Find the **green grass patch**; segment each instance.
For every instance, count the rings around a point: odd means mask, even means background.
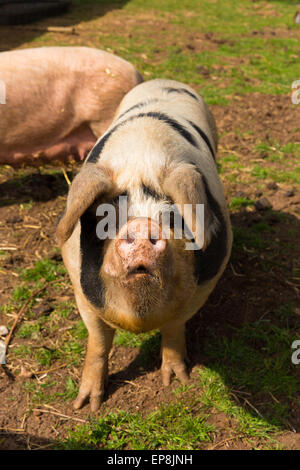
[[[13,300],[17,302],[24,301],[28,300],[31,295],[31,291],[28,287],[24,285],[19,285],[21,286],[16,287],[13,292],[12,295]]]
[[[16,336],[20,338],[27,338],[38,339],[39,337],[40,326],[38,323],[34,323],[30,322],[32,323],[26,323],[20,326],[19,330],[17,332]]]
[[[269,175],[269,170],[260,166],[261,165],[255,164],[253,168],[251,174],[251,175],[257,179],[266,179]]]
[[[118,346],[124,346],[128,347],[137,348],[142,346],[143,342],[149,339],[155,334],[154,332],[150,332],[138,334],[135,334],[125,330],[117,330],[114,339],[114,344]]]
[[[238,162],[239,159],[238,156],[234,155],[227,155],[229,156],[225,156],[222,158],[222,162],[228,163],[229,161],[229,163],[234,162]]]
[[[55,380],[48,378],[43,382],[38,382],[30,380],[25,381],[23,385],[23,390],[27,392],[30,396],[30,400],[32,404],[36,406],[36,405],[46,403],[53,403],[58,400],[70,401],[74,400],[78,392],[78,388],[72,377],[68,377],[62,387],[60,383]],[[58,392],[58,388],[63,390]]]
[[[37,262],[33,268],[28,268],[22,271],[20,276],[22,280],[27,281],[31,281],[36,282],[41,280],[50,282],[60,277],[60,275],[65,273],[65,269],[62,264],[49,259],[45,259]]]
[[[24,345],[14,346],[12,350],[14,355],[24,357],[26,358],[31,357],[32,352],[33,350],[30,345],[22,344]]]
[[[246,419],[245,410],[249,416],[253,416],[258,427],[252,434],[260,437],[260,428],[264,434],[275,429],[279,430],[284,428],[289,418],[289,403],[297,394],[300,384],[295,372],[295,368],[291,361],[291,344],[295,338],[286,320],[292,314],[291,305],[284,305],[276,317],[282,322],[276,322],[265,320],[257,321],[239,329],[233,329],[232,336],[208,338],[205,343],[205,352],[212,362],[210,367],[216,374],[214,392],[209,387],[209,395],[212,401],[217,408],[240,419],[241,407],[236,408],[236,404],[231,408],[233,400],[228,401],[228,392],[224,393],[224,386],[229,390],[237,390],[242,392],[239,396],[241,400],[243,421]],[[201,373],[201,377],[207,375],[207,371]]]
[[[153,359],[158,357],[160,348],[161,340],[161,336],[159,332],[154,330],[150,332],[138,334],[139,335],[123,330],[117,330],[114,340],[114,344],[118,346],[122,346],[134,348],[139,348],[139,354],[137,358],[137,363],[143,367],[146,367],[153,362]]]
[[[66,320],[69,316],[69,315],[73,313],[76,308],[76,304],[75,301],[70,301],[66,302],[58,302],[58,303],[53,314],[58,316],[62,318],[60,319]],[[85,329],[84,325],[83,326]]]
[[[87,339],[88,335],[88,332],[82,320],[78,319],[74,324],[74,325],[70,331],[71,336],[75,339],[79,340],[83,340]]]
[[[229,205],[229,206],[232,211],[237,210],[239,210],[246,207],[252,206],[254,205],[254,201],[251,200],[246,197],[233,197],[230,202]]]
[[[267,242],[263,238],[262,234],[258,231],[249,226],[247,230],[245,230],[239,227],[234,226],[233,229],[234,244],[233,245],[233,253],[237,250],[243,249],[244,247],[249,250],[259,250],[267,246]]]
[[[41,348],[36,349],[34,353],[34,357],[37,362],[42,366],[50,366],[52,362],[58,359],[59,355],[57,349],[52,349],[44,347],[39,347]]]
[[[300,166],[298,166],[293,169],[287,170],[283,170],[271,168],[261,167],[263,166],[257,164],[253,166],[251,176],[258,180],[270,179],[276,182],[289,183],[293,183],[300,184]]]
[[[276,162],[284,162],[288,161],[290,165],[295,157],[299,162],[300,156],[300,144],[292,142],[282,146],[277,142],[272,143],[260,142],[255,146],[255,151],[261,156],[269,161]]]
[[[23,304],[28,300],[34,291],[39,289],[45,285],[45,283],[57,280],[58,283],[63,280],[65,273],[65,269],[62,264],[48,259],[44,259],[36,263],[33,268],[29,268],[20,270],[20,284],[13,290],[11,300],[7,304],[0,306],[0,311],[5,314],[14,312],[16,309],[20,309]],[[27,313],[27,318],[34,318],[35,316],[31,309],[36,302],[36,298],[31,300]],[[39,292],[39,299],[45,295],[46,289]]]
[[[63,450],[104,449],[150,450],[161,449],[175,450],[180,449],[190,450],[195,449],[201,449],[202,444],[210,441],[214,427],[206,423],[206,415],[194,415],[187,402],[179,401],[173,404],[162,405],[159,409],[144,416],[139,413],[130,413],[122,411],[116,412],[111,412],[86,426],[81,426],[69,433],[68,439],[59,442],[58,448]]]
[[[230,418],[234,420],[236,432],[249,439],[254,438],[269,439],[280,430],[280,425],[276,426],[263,417],[256,414],[245,401],[242,407],[243,398],[241,400],[241,405],[238,404],[234,398],[234,394],[226,385],[220,373],[212,368],[199,369],[199,375],[202,392],[201,393],[201,402],[212,412],[213,410],[225,413]],[[247,398],[247,392],[244,397]],[[243,397],[241,393],[240,397]]]

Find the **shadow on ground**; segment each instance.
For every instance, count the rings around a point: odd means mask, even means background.
[[[53,450],[54,448],[53,444],[50,440],[31,435],[24,432],[0,432],[0,450]]]
[[[24,25],[0,25],[0,52],[16,48],[23,44],[33,40],[46,32],[48,27],[60,27],[69,28],[74,26],[81,22],[96,19],[104,15],[108,12],[115,9],[121,9],[129,0],[73,0],[73,1],[67,12],[56,16],[50,16],[47,18]]]
[[[44,202],[52,200],[59,196],[67,194],[68,184],[62,170],[53,168],[53,173],[42,174],[39,171],[22,175],[18,175],[0,184],[0,207],[8,206],[15,204],[29,203],[31,201]],[[72,178],[72,172],[67,172],[67,177]]]

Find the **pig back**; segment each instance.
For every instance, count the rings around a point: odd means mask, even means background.
[[[40,48],[10,51],[0,53],[0,79],[5,89],[5,104],[0,104],[0,153],[15,152],[30,153],[58,142],[83,123],[98,123],[98,133],[103,132],[110,123],[117,107],[125,93],[142,80],[134,66],[124,60],[107,52],[85,47],[45,47]]]

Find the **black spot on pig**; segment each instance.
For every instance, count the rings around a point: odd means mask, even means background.
[[[228,237],[226,223],[220,207],[218,203],[214,198],[210,190],[206,178],[202,175],[207,201],[209,206],[209,210],[219,222],[218,228],[212,237],[210,243],[205,250],[194,250],[195,267],[194,271],[197,282],[199,285],[204,282],[209,280],[216,276],[227,254],[227,245]]]
[[[99,274],[103,262],[104,252],[104,240],[100,240],[97,236],[96,231],[96,227],[97,221],[96,217],[92,212],[87,210],[80,218],[81,228],[80,240],[81,262],[81,268],[80,279],[82,290],[91,303],[96,307],[100,308],[103,306],[104,294],[104,289]]]

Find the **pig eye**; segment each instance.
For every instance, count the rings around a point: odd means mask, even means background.
[[[150,241],[154,246],[157,242],[157,239],[151,238],[150,237]]]

